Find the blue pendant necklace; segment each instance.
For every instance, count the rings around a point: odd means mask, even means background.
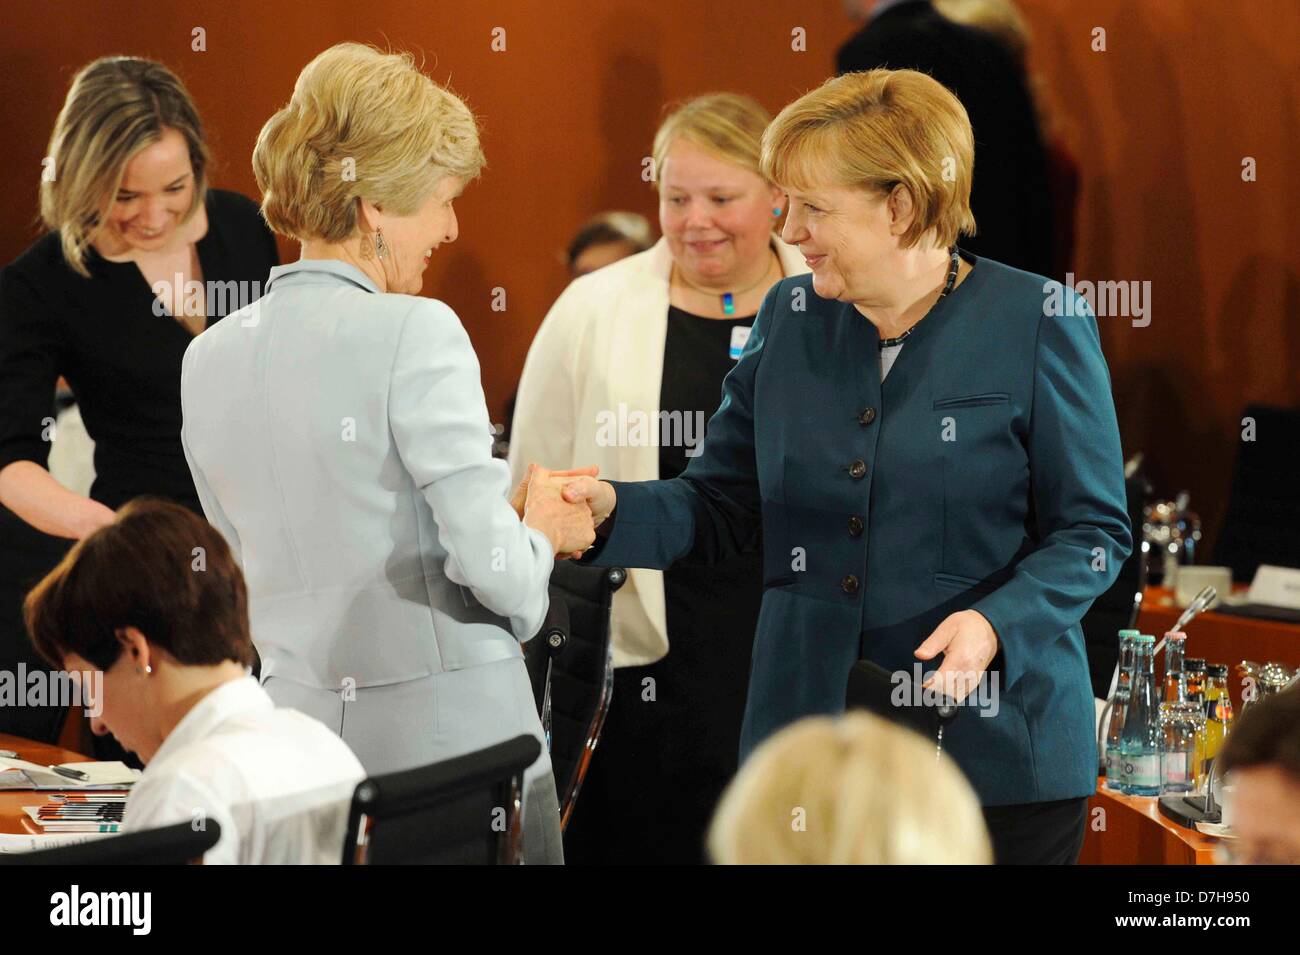
[[[748,287],[735,292],[729,291],[720,294],[722,311],[726,317],[734,316],[736,310],[735,303],[737,295],[744,295],[761,285],[767,278],[771,270],[769,264],[769,268],[758,280]],[[715,290],[707,289],[696,285],[686,278],[682,271],[674,265],[674,270],[683,284],[696,291],[709,296],[719,295]]]

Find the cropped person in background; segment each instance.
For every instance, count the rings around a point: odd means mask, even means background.
[[[1057,114],[1049,106],[1049,91],[1042,76],[1030,72],[1029,56],[1031,37],[1026,21],[1012,0],[934,0],[934,8],[947,19],[985,32],[996,38],[1010,54],[1024,75],[1036,112],[1045,151],[1048,187],[1051,198],[1052,228],[1051,264],[1047,276],[1063,282],[1073,269],[1080,179],[1079,164],[1060,132]]]
[[[936,761],[933,743],[912,732],[866,713],[850,713],[838,718],[811,717],[792,724],[762,744],[747,761],[719,803],[708,837],[711,859],[718,864],[943,865],[990,864],[994,858],[977,797],[955,763],[945,756]]]
[[[131,57],[108,57],[91,62],[76,74],[54,127],[40,190],[41,219],[47,232],[0,273],[0,503],[17,518],[4,517],[6,545],[0,550],[0,662],[22,641],[20,596],[58,560],[70,539],[79,539],[113,520],[115,509],[138,494],[158,495],[202,513],[181,446],[180,369],[183,352],[196,334],[245,302],[256,298],[278,258],[275,242],[252,201],[241,195],[208,187],[209,151],[199,113],[179,79],[162,64]],[[61,375],[69,384],[94,447],[95,480],[88,497],[65,488],[46,470],[55,422],[55,387]],[[218,282],[223,294],[206,294]]]
[[[637,214],[623,211],[611,211],[594,216],[581,226],[567,248],[566,257],[571,277],[576,278],[634,254],[648,250],[655,242],[649,221]]]
[[[979,230],[963,241],[972,253],[1036,274],[1052,275],[1053,224],[1046,158],[1036,112],[1023,69],[998,39],[983,31],[950,20],[935,9],[930,0],[844,0],[851,13],[867,20],[865,26],[838,50],[836,66],[838,74],[882,68],[917,70],[933,77],[955,94],[966,110],[974,131],[977,157],[970,203]]]
[[[424,271],[434,252],[460,234],[454,202],[484,164],[476,122],[465,103],[418,70],[411,56],[344,42],[321,53],[300,72],[291,100],[263,125],[252,159],[266,219],[277,232],[302,244],[299,261],[275,268],[263,300],[192,342],[182,365],[183,443],[206,515],[229,541],[245,572],[263,683],[272,699],[315,716],[344,738],[372,776],[431,764],[528,734],[544,740],[520,646],[543,624],[554,557],[583,550],[594,538],[589,510],[565,504],[545,475],[535,478],[511,505],[508,466],[491,456],[491,435],[477,358],[458,316],[442,302],[420,296]],[[523,851],[528,862],[561,862],[559,811],[549,756],[545,750],[525,774]]]
[[[124,505],[112,523],[83,538],[26,598],[26,620],[33,643],[46,661],[73,674],[101,713],[91,721],[96,733],[111,732],[147,765],[127,800],[122,829],[132,831],[213,820],[221,826],[220,840],[205,856],[206,864],[339,863],[351,797],[364,772],[356,757],[336,735],[312,717],[276,706],[246,670],[253,657],[244,580],[223,537],[200,517],[177,504],[145,498]],[[195,567],[195,552],[202,553],[203,566]]]
[[[633,481],[676,477],[708,442],[705,429],[767,289],[780,278],[805,271],[801,257],[774,234],[785,198],[759,171],[759,143],[770,116],[755,100],[734,93],[701,95],[673,110],[656,132],[653,149],[662,238],[653,248],[574,281],[557,300],[537,333],[522,372],[509,459],[517,482],[530,462],[596,464],[604,475]],[[753,636],[761,593],[761,560],[755,539],[726,561],[709,568],[680,565],[665,574],[637,568],[615,596],[612,639],[616,680],[610,710],[565,836],[571,863],[695,863],[704,861],[704,836],[715,801],[735,770]]]
[[[1231,861],[1250,864],[1300,865],[1300,687],[1294,687],[1250,705],[1226,740],[1216,762],[1216,771],[1232,781],[1231,795],[1226,795],[1234,838],[1223,843]]]

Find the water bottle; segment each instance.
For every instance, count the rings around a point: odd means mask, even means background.
[[[1122,763],[1120,751],[1120,740],[1128,705],[1134,658],[1134,639],[1139,635],[1137,630],[1119,630],[1118,675],[1114,691],[1102,712],[1099,722],[1099,750],[1102,754],[1107,788],[1120,791]]]
[[[1196,784],[1196,739],[1204,720],[1203,710],[1196,704],[1183,701],[1169,701],[1160,703],[1161,748],[1160,755],[1161,794],[1191,793]]]
[[[1185,702],[1187,698],[1187,690],[1184,669],[1184,658],[1186,634],[1180,631],[1169,631],[1165,636],[1164,687],[1162,697],[1164,702]]]
[[[1160,792],[1159,738],[1160,734],[1157,690],[1154,675],[1154,636],[1143,634],[1135,638],[1135,659],[1129,699],[1120,745],[1123,768],[1121,772],[1121,790],[1128,795],[1155,796]]]

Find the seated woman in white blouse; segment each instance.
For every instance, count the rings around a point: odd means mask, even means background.
[[[351,793],[365,772],[347,745],[321,723],[292,709],[278,708],[246,670],[253,657],[244,580],[222,535],[187,509],[161,500],[138,499],[121,508],[115,521],[80,541],[27,596],[24,614],[35,647],[53,665],[68,670],[81,682],[95,733],[111,733],[147,765],[126,803],[124,830],[142,830],[183,822],[218,821],[222,836],[205,857],[206,864],[336,863],[340,860]]]

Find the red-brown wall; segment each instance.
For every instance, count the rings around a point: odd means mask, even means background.
[[[182,75],[206,120],[217,160],[214,183],[256,196],[249,159],[260,124],[289,97],[298,70],[323,47],[349,38],[424,53],[429,73],[464,96],[483,120],[488,169],[460,202],[461,238],[434,257],[424,290],[458,311],[478,348],[490,407],[498,418],[513,388],[534,330],[567,278],[559,254],[577,223],[596,211],[619,206],[654,216],[654,197],[640,173],[663,103],[712,89],[750,92],[773,111],[830,74],[835,48],[857,28],[836,0],[561,0],[514,2],[394,0],[294,2],[58,2],[31,4],[0,0],[0,116],[7,176],[0,188],[0,262],[13,258],[33,239],[36,187],[51,125],[75,69],[100,54],[127,53],[160,59]],[[1252,0],[1022,0],[1035,40],[1033,64],[1049,91],[1062,136],[1074,148],[1083,173],[1075,274],[1081,279],[1151,281],[1151,324],[1137,329],[1124,319],[1101,320],[1127,450],[1144,449],[1161,492],[1187,487],[1211,528],[1220,516],[1245,402],[1300,403],[1300,280],[1297,276],[1299,187],[1293,167],[1300,140],[1300,4]],[[1242,159],[1256,158],[1258,181],[1242,182]],[[494,287],[506,290],[506,311],[490,309]],[[190,49],[195,27],[206,31],[206,52]],[[1106,29],[1106,52],[1092,50],[1095,27]],[[492,50],[493,28],[504,27],[506,51]],[[806,52],[791,49],[796,26],[806,32]]]

